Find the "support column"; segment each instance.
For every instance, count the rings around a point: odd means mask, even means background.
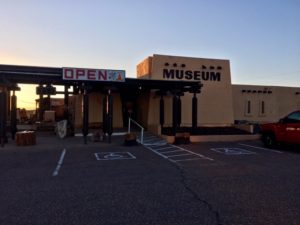
[[[110,144],[111,142],[111,136],[113,132],[113,98],[111,94],[111,90],[108,90],[108,96],[107,101],[108,99],[107,106],[107,131],[109,140],[108,140]]]
[[[106,114],[107,102],[108,102],[107,99],[107,95],[104,95],[103,99],[102,110],[103,110],[102,113],[103,111],[102,116],[102,121],[103,125],[101,126],[103,126],[102,131],[103,129],[103,140],[107,139],[106,138],[107,130],[107,112]]]
[[[175,137],[177,131],[178,119],[178,97],[175,93],[173,97],[172,113],[172,133]]]
[[[108,142],[111,143],[111,136],[113,132],[113,98],[111,94],[111,90],[109,89],[106,95],[104,96],[103,101],[103,131],[104,137],[103,136],[104,141],[107,133],[108,136]]]
[[[64,116],[67,121],[68,121],[69,107],[68,109],[69,103],[69,94],[68,92],[69,86],[65,85],[64,88]]]
[[[5,91],[0,90],[0,141],[1,147],[4,147],[4,143],[6,142],[6,123],[7,105],[7,96],[5,92]]]
[[[197,100],[196,93],[193,94],[192,103],[192,129],[193,133],[195,133],[197,128]]]
[[[181,124],[181,107],[182,109],[181,105],[181,101],[180,94],[177,99],[177,127],[179,128]]]
[[[163,95],[161,95],[160,98],[160,109],[159,107],[160,111],[160,121],[161,129],[163,129],[164,121],[165,121],[164,118],[164,102]]]
[[[83,101],[83,127],[82,131],[84,139],[84,144],[87,144],[87,137],[88,133],[89,129],[88,131],[89,117],[89,97],[86,86],[84,90]]]
[[[11,120],[11,93],[10,89],[8,89],[7,94],[7,119],[10,120]]]
[[[44,105],[43,99],[43,95],[41,92],[39,95],[39,120],[42,121],[43,121],[43,115],[44,109],[43,105]],[[42,91],[43,86],[41,83],[39,86],[39,87]]]
[[[11,113],[10,117],[11,125],[11,130],[12,140],[15,140],[15,135],[17,131],[17,120],[16,116],[17,112],[17,98],[15,94],[15,90],[13,90],[13,95],[11,97]]]

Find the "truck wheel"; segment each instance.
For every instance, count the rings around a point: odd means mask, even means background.
[[[262,137],[264,145],[269,148],[272,148],[276,146],[276,142],[275,135],[271,133],[265,133],[267,134],[263,134],[263,139]]]

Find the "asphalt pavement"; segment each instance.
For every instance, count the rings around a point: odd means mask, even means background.
[[[166,225],[203,225],[217,224],[228,225],[276,225],[286,224],[293,225],[300,224],[300,150],[287,148],[276,150],[265,149],[259,141],[222,143],[203,143],[175,146],[170,145],[145,147],[141,145],[131,146],[124,146],[122,137],[113,137],[111,144],[100,142],[84,144],[82,138],[68,138],[61,140],[54,136],[42,136],[37,138],[37,146],[17,147],[11,140],[5,147],[0,149],[0,225],[6,225],[77,224],[92,225],[145,225],[149,224]]]

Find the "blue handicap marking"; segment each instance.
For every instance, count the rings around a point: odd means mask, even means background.
[[[97,153],[94,153],[95,156],[97,160],[114,160],[131,159],[136,159],[136,157],[132,154],[129,152],[101,152]]]
[[[216,151],[216,152],[228,155],[233,155],[250,154],[255,154],[257,153],[253,152],[243,149],[239,148],[234,148],[227,147],[223,148],[211,148],[212,151]]]

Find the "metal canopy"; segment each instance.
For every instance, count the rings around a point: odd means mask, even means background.
[[[146,90],[157,89],[169,91],[190,92],[197,92],[199,93],[202,86],[201,82],[189,81],[179,81],[157,80],[144,79],[126,78],[125,82],[104,82],[82,81],[68,81],[62,79],[63,68],[45,67],[28,66],[8,65],[0,65],[0,83],[8,86],[19,83],[22,84],[43,84],[64,85],[83,86],[83,84],[93,90],[104,90],[111,87],[111,88],[119,90],[130,89],[142,89]]]

